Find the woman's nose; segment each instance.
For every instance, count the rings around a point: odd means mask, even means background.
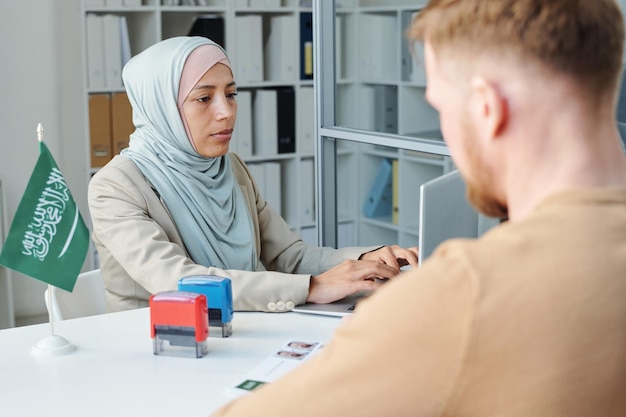
[[[230,104],[227,98],[224,96],[219,98],[216,102],[216,117],[219,119],[229,118],[233,116],[235,111],[235,107]]]

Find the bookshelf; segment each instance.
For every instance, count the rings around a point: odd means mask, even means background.
[[[117,63],[119,71],[125,60],[164,38],[189,34],[196,22],[206,23],[211,30],[221,26],[221,34],[209,37],[221,37],[232,64],[239,91],[239,108],[236,129],[230,150],[238,152],[255,172],[265,172],[263,188],[275,191],[270,194],[271,204],[281,213],[291,228],[312,243],[316,243],[314,208],[314,144],[312,58],[312,10],[310,2],[295,0],[81,0],[85,81],[84,107],[93,111],[89,118],[85,135],[89,140],[86,159],[90,176],[125,146],[124,140],[133,129],[128,108],[119,110],[126,105],[120,97],[126,95],[120,79],[109,66],[121,52],[123,60]],[[101,35],[104,39],[117,38],[113,50],[102,47],[98,37],[98,24],[107,25],[107,18],[110,31],[117,23],[120,33]],[[273,95],[283,106],[272,112],[256,102]],[[274,118],[274,130],[262,130],[256,121]],[[118,118],[116,125],[113,97],[118,97]],[[283,144],[278,146],[264,146],[280,138]],[[103,80],[98,79],[98,70],[104,73]]]
[[[318,153],[317,180],[321,187],[317,190],[319,237],[321,244],[340,247],[355,245],[396,244],[413,247],[419,243],[419,185],[454,169],[448,150],[440,135],[438,114],[425,100],[426,77],[423,67],[415,63],[404,34],[413,16],[426,2],[403,0],[336,0],[314,2],[315,26],[315,69],[319,86],[316,125]],[[388,172],[386,196],[377,186],[382,167]],[[385,207],[372,213],[366,206],[382,196]],[[418,58],[422,51],[416,50]]]
[[[6,268],[0,268],[0,329],[10,328],[15,326],[15,322],[12,290],[12,281]],[[2,250],[8,231],[5,225],[5,213],[4,194],[2,184],[0,180],[0,251]]]

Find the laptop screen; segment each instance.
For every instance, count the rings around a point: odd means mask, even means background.
[[[429,257],[438,245],[448,239],[458,237],[476,238],[479,234],[479,213],[469,205],[466,195],[466,186],[458,170],[455,170],[422,184],[420,188],[419,215],[419,237],[418,242],[420,263]]]

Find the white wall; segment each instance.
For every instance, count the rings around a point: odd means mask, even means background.
[[[65,176],[83,215],[87,213],[86,196],[87,174],[85,158],[86,154],[85,133],[85,108],[81,91],[84,83],[81,68],[82,56],[82,43],[80,31],[80,0],[30,0],[26,1],[3,1],[0,5],[0,54],[2,61],[0,68],[0,125],[2,129],[0,136],[0,179],[3,183],[7,223],[11,222],[38,156],[38,147],[36,139],[36,127],[40,121],[44,128],[44,139]],[[8,275],[12,281],[15,318],[18,323],[45,320],[45,306],[43,301],[44,283],[0,267],[0,282],[5,284]],[[0,328],[7,321],[6,300],[1,299],[3,295],[0,290]]]

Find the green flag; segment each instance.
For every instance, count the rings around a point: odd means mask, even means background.
[[[45,144],[39,141],[40,155],[21,201],[20,202],[0,257],[0,264],[34,278],[71,292],[82,267],[89,245],[89,232],[80,214],[62,174]]]

